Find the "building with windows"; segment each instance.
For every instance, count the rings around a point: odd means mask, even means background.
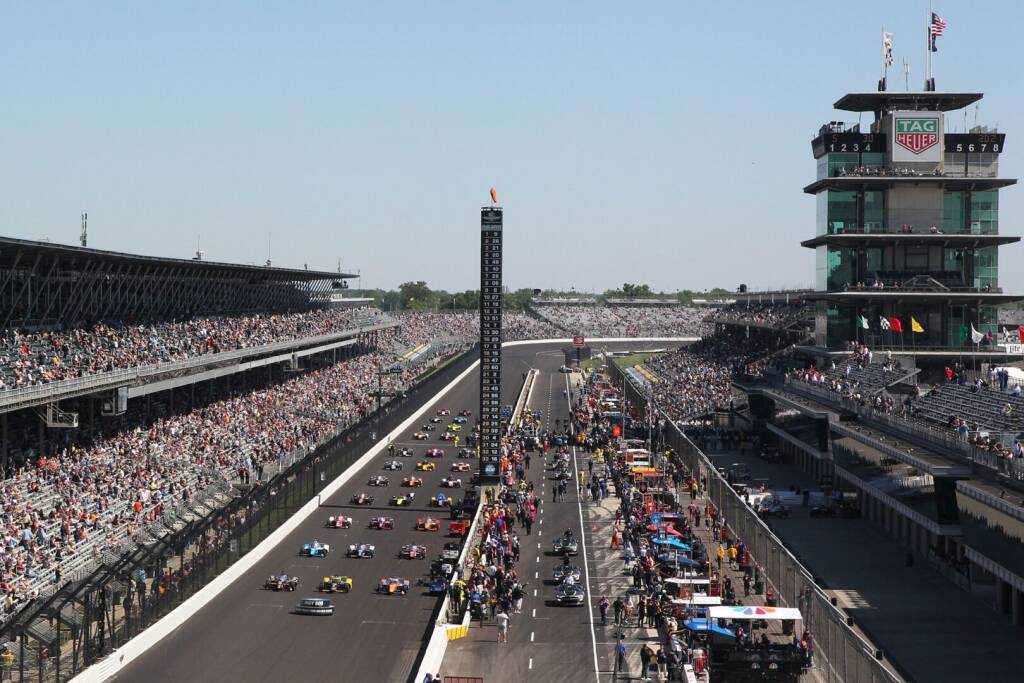
[[[836,110],[874,116],[867,128],[834,121],[824,125],[811,143],[817,164],[817,179],[803,190],[817,198],[816,236],[801,244],[816,251],[816,291],[805,298],[815,301],[815,346],[831,349],[844,349],[850,340],[858,340],[872,347],[940,354],[975,350],[970,328],[992,335],[981,344],[981,351],[1006,354],[1011,349],[1001,345],[997,316],[997,305],[1023,298],[1002,292],[998,276],[999,247],[1019,241],[1020,237],[1003,234],[999,225],[999,190],[1017,182],[999,175],[999,158],[1004,149],[1005,135],[982,125],[960,132],[949,132],[961,118],[956,114],[982,99],[980,93],[904,92],[847,93],[834,104]]]

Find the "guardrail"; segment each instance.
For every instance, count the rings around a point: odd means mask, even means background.
[[[334,333],[285,341],[254,347],[203,355],[185,360],[123,369],[38,385],[19,388],[0,392],[0,412],[7,412],[53,400],[61,400],[120,386],[155,376],[187,370],[213,364],[219,364],[251,356],[272,353],[301,346],[310,346],[396,326],[399,323],[383,323],[367,326],[361,326]]]

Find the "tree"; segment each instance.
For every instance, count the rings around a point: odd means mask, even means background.
[[[418,310],[428,310],[434,308],[436,301],[436,295],[427,285],[424,281],[402,283],[399,287],[399,291],[401,295],[401,304],[403,309]]]

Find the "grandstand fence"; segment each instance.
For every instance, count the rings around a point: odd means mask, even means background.
[[[801,609],[804,626],[814,636],[814,677],[820,683],[898,683],[901,679],[882,664],[884,654],[853,629],[854,619],[840,611],[799,560],[728,484],[707,456],[698,448],[675,422],[655,407],[666,423],[662,438],[696,477],[706,482],[707,495],[726,520],[726,525],[735,537],[743,540],[751,557],[759,565],[766,580],[774,587],[777,598],[782,606]],[[613,363],[610,367],[622,386],[628,403],[646,413],[647,398]]]
[[[14,655],[13,663],[0,662],[0,680],[38,683],[65,682],[92,665],[103,666],[103,659],[174,609],[251,550],[360,457],[382,435],[392,430],[477,358],[471,349],[407,389],[403,398],[397,398],[319,446],[310,449],[270,479],[227,499],[222,490],[202,501],[198,495],[190,505],[175,508],[175,525],[138,533],[117,551],[103,553],[98,567],[24,609],[0,629],[0,644],[6,643]]]

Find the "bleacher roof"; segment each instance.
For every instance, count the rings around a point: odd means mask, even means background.
[[[160,266],[175,266],[223,271],[248,272],[262,280],[297,281],[310,281],[355,278],[356,274],[301,269],[259,266],[243,264],[141,255],[33,240],[4,237],[0,237],[0,268],[13,266],[17,259],[23,266],[26,260],[30,262],[37,257],[48,258],[58,257],[69,264],[81,266],[90,262]]]

